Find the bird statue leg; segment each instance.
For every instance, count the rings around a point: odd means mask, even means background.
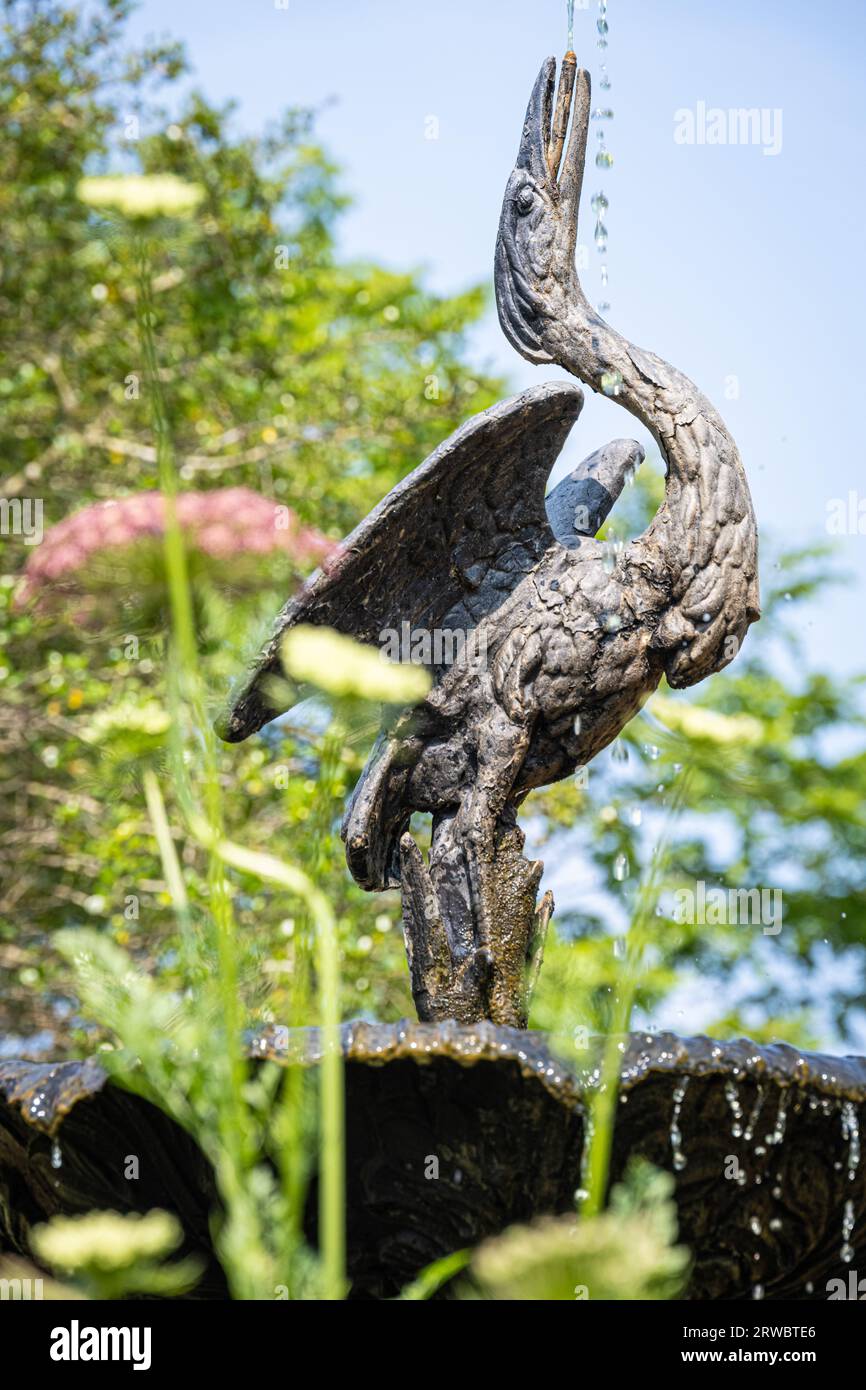
[[[466,789],[457,811],[436,815],[428,868],[410,833],[400,839],[401,878],[405,938],[416,1008],[422,1021],[452,1017],[465,1024],[483,1019],[523,1028],[527,1018],[527,974],[531,963],[537,975],[544,934],[554,904],[549,894],[537,912],[536,895],[542,872],[541,862],[526,860],[522,853],[524,842],[509,796],[530,742],[531,726],[517,726],[502,710],[490,711],[475,732],[479,772],[476,782]]]
[[[527,861],[522,854],[524,836],[512,819],[496,827],[491,864],[492,896],[487,904],[489,944],[466,952],[454,947],[443,917],[437,884],[411,834],[405,833],[399,841],[404,932],[414,1002],[420,1021],[454,1020],[465,1025],[485,1018],[499,1024],[525,1029],[530,999],[541,965],[548,927],[554,908],[552,893],[546,892],[536,907],[536,895],[542,871],[542,863]],[[440,885],[446,881],[437,873]],[[448,883],[453,894],[453,878]]]

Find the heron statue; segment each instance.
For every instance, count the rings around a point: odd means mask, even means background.
[[[635,347],[600,317],[581,290],[574,259],[590,106],[590,78],[569,52],[562,63],[557,94],[555,58],[546,60],[532,90],[516,161],[506,186],[495,253],[495,290],[500,321],[508,341],[532,364],[555,364],[635,415],[655,439],[666,465],[664,499],[643,535],[615,548],[595,536],[644,452],[635,440],[617,440],[590,455],[545,497],[547,479],[584,404],[581,388],[565,380],[538,385],[471,418],[393,489],[348,538],[334,562],[315,574],[285,606],[253,671],[220,724],[227,741],[243,740],[281,713],[273,698],[283,636],[295,624],[322,624],[373,645],[387,629],[469,634],[455,659],[433,663],[431,688],[421,703],[389,721],[378,737],[345,812],[342,830],[350,871],[361,886],[375,892],[399,886],[413,995],[419,1019],[526,1025],[528,989],[538,967],[553,904],[549,893],[536,903],[543,864],[526,860],[515,813],[530,790],[567,778],[613,741],[663,679],[676,688],[691,686],[730,662],[759,613],[756,525],[747,480],[735,443],[716,410],[687,377],[654,354]],[[409,829],[412,812],[430,812],[433,832],[426,860]]]

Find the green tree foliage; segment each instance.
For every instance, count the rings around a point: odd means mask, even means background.
[[[205,189],[196,218],[157,237],[153,278],[159,369],[181,485],[197,489],[244,485],[291,507],[304,522],[337,539],[470,412],[497,400],[502,386],[464,365],[463,332],[485,306],[480,288],[452,298],[435,297],[413,276],[337,259],[334,226],[344,203],[333,167],[315,142],[312,112],[293,110],[261,140],[235,136],[229,111],[172,90],[185,71],[184,54],[171,45],[129,54],[123,49],[126,0],[88,7],[87,14],[40,0],[34,4],[5,3],[0,62],[0,208],[4,229],[0,291],[0,392],[6,499],[42,498],[46,528],[87,504],[158,487],[158,465],[136,323],[138,285],[133,241],[114,220],[89,211],[76,192],[83,175],[129,170],[175,174]],[[133,565],[106,562],[96,620],[83,627],[74,602],[48,616],[14,606],[15,585],[31,550],[21,537],[2,536],[4,631],[0,839],[8,866],[0,903],[4,1024],[25,1008],[27,1027],[50,1021],[68,1005],[45,994],[58,978],[47,934],[63,925],[99,924],[146,963],[172,966],[169,901],[142,795],[142,770],[163,767],[169,733],[164,684],[166,608],[157,555],[137,553]],[[224,753],[224,773],[233,824],[257,845],[282,848],[318,873],[339,912],[344,934],[348,1012],[409,1010],[394,899],[368,898],[348,880],[336,831],[339,808],[362,764],[368,730],[334,751],[319,723]],[[242,558],[211,569],[196,595],[203,658],[215,709],[299,575],[290,563],[260,567],[257,586],[237,579]],[[239,883],[237,909],[250,951],[249,980],[254,1017],[273,987],[268,1016],[288,1003],[280,986],[293,968],[293,939],[305,929],[290,900],[263,896]],[[207,916],[207,890],[200,851],[184,849],[194,911]]]

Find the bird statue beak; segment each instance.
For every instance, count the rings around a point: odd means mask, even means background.
[[[556,98],[556,60],[551,56],[543,63],[533,87],[527,109],[516,165],[528,172],[537,183],[545,185],[558,202],[561,218],[560,224],[568,247],[572,253],[576,242],[577,217],[583,176],[591,98],[590,76],[586,70],[578,68],[574,52],[567,52],[562,61]]]
[[[538,182],[546,182],[549,176],[548,149],[551,126],[556,68],[556,59],[550,56],[543,63],[533,87],[526,113],[516,166],[527,171]]]

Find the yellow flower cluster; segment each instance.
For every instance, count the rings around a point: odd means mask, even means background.
[[[131,175],[91,176],[80,180],[77,190],[80,199],[93,208],[115,211],[131,219],[143,219],[161,216],[185,217],[193,212],[204,196],[204,190],[200,185],[187,182],[172,174],[157,175]]]
[[[80,1269],[122,1270],[142,1259],[151,1259],[167,1254],[179,1245],[182,1233],[176,1218],[166,1211],[154,1210],[144,1215],[134,1214],[122,1215],[113,1211],[91,1212],[77,1217],[57,1217],[32,1231],[32,1241],[35,1254],[50,1266],[70,1271]]]
[[[297,681],[307,681],[334,696],[358,697],[373,701],[397,704],[413,704],[423,699],[430,687],[431,677],[423,667],[389,662],[379,650],[361,644],[330,629],[311,626],[300,626],[289,631],[282,642],[281,655],[286,671]]]
[[[724,715],[708,708],[655,694],[651,703],[651,711],[672,731],[681,733],[688,737],[707,740],[722,745],[759,743],[763,736],[763,727],[760,721],[746,714]]]

